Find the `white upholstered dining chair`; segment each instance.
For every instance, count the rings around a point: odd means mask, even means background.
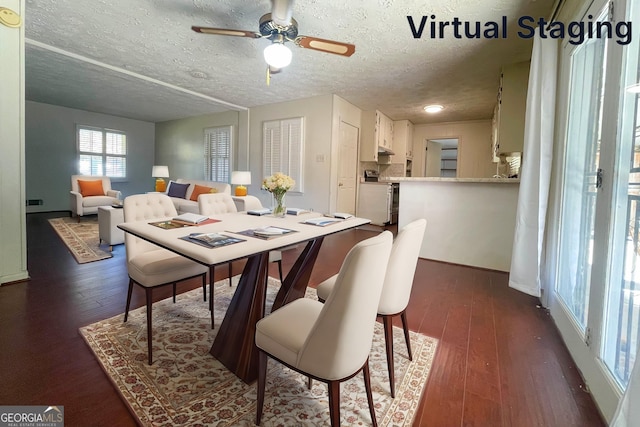
[[[406,316],[406,312],[412,288],[416,266],[426,226],[426,219],[419,219],[408,224],[400,230],[394,242],[390,256],[378,309],[378,314],[383,320],[391,396],[395,398],[395,390],[393,338],[393,317],[400,315],[402,322],[409,360],[412,360],[412,354]],[[322,301],[327,301],[334,288],[338,275],[334,275],[317,286],[317,296]]]
[[[368,359],[371,349],[377,310],[392,243],[392,235],[388,230],[379,235],[359,242],[348,253],[336,278],[334,290],[325,303],[303,297],[288,303],[256,323],[255,341],[259,351],[259,364],[256,424],[260,424],[264,401],[267,364],[267,356],[304,375],[328,383],[331,426],[340,426],[340,383],[363,371],[368,403],[373,425],[377,425],[371,390]]]
[[[221,193],[209,193],[205,194],[201,194],[198,198],[199,213],[202,215],[209,216],[226,213],[237,212],[237,208],[233,198],[229,194]],[[282,270],[282,258],[281,251],[269,251],[269,262],[277,262],[280,279],[281,283],[283,279]],[[232,286],[232,262],[228,262],[229,285]],[[205,293],[205,300],[206,298],[206,291]]]
[[[153,364],[152,349],[152,289],[159,287],[173,284],[173,297],[174,303],[176,296],[176,283],[202,275],[202,284],[206,287],[206,274],[209,268],[125,232],[125,246],[127,258],[127,268],[130,279],[129,283],[124,322],[127,321],[133,287],[134,283],[145,289],[146,297],[147,320],[148,360],[149,365]],[[129,196],[124,199],[124,222],[148,221],[160,218],[173,217],[177,215],[175,207],[169,196],[159,193],[151,193]],[[212,328],[214,316],[212,309],[211,316]]]

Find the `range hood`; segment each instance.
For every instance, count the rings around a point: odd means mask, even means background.
[[[392,150],[387,148],[383,146],[378,146],[378,154],[385,155],[395,155],[395,154]]]

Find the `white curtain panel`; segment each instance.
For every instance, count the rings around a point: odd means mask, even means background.
[[[609,427],[636,427],[640,425],[640,405],[638,404],[640,401],[640,362],[638,362],[638,357],[636,357],[633,369],[626,390],[619,403],[615,414]],[[639,348],[635,355],[640,355],[640,343]]]
[[[534,41],[528,87],[524,141],[516,222],[509,281],[509,286],[528,294],[539,297],[541,293],[541,276],[543,241],[545,228],[552,162],[556,91],[556,81],[558,46],[557,40],[549,38],[541,39],[537,31]]]

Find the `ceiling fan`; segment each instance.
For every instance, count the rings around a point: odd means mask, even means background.
[[[291,42],[299,47],[350,57],[355,51],[355,45],[347,43],[307,36],[298,35],[298,22],[292,18],[293,6],[293,0],[272,0],[272,11],[262,16],[259,21],[259,32],[241,30],[192,26],[192,30],[199,33],[230,36],[245,37],[257,39],[269,39],[272,43],[264,49],[265,60],[268,64],[267,71],[267,82],[270,75],[277,73],[290,64],[293,55],[284,42]]]

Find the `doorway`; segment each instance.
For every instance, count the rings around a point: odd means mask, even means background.
[[[457,177],[458,149],[459,138],[440,138],[438,139],[430,139],[426,141],[425,153],[424,174],[425,177],[444,177],[453,178]]]

